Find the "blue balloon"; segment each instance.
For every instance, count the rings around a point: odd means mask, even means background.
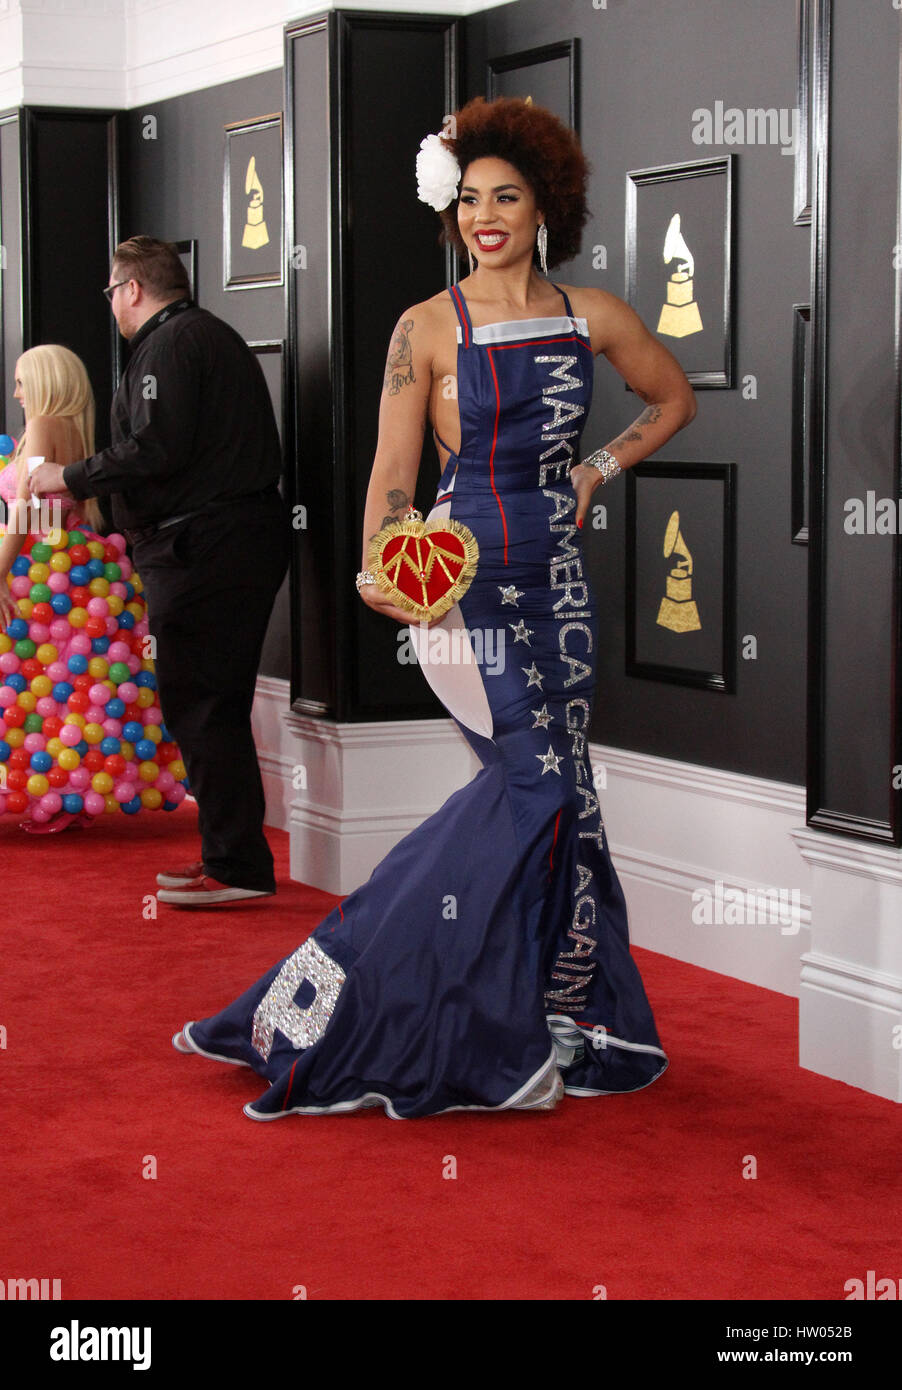
[[[94,654],[101,655],[106,653],[110,644],[110,638],[106,636],[96,638],[92,639],[92,650]]]
[[[135,743],[143,738],[143,726],[136,721],[132,720],[125,723],[122,730],[122,737],[127,741],[131,743]]]
[[[105,757],[111,756],[120,753],[121,749],[121,740],[112,736],[106,736],[100,743],[99,748]]]
[[[75,747],[76,751],[82,759],[89,750],[89,745],[83,738]]]
[[[0,762],[6,762],[10,756],[11,750],[11,746],[4,740],[0,740]]]
[[[178,803],[169,801],[164,801],[161,808],[165,811],[172,811],[177,809]]]
[[[0,457],[7,457],[11,455],[15,448],[15,444],[12,438],[6,434],[0,434]]]
[[[12,673],[6,677],[6,684],[19,693],[27,688],[27,683],[24,676],[20,673]]]
[[[65,793],[62,798],[62,806],[63,810],[70,814],[77,814],[83,810],[84,806],[83,797],[76,793]]]
[[[135,796],[132,800],[121,805],[121,809],[128,814],[134,814],[138,812],[142,809],[142,803],[139,796]]]
[[[14,642],[28,637],[28,624],[23,618],[14,618],[7,628],[7,634]]]
[[[68,594],[64,593],[55,593],[50,601],[51,607],[56,614],[60,615],[64,615],[68,613],[72,607],[72,601]]]
[[[135,596],[135,590],[134,586],[130,581],[126,581],[125,585],[126,593],[126,602],[131,602]]]
[[[59,682],[53,686],[52,694],[53,698],[59,703],[65,704],[75,687],[70,682]]]
[[[32,562],[29,556],[19,555],[13,563],[10,569],[10,573],[14,578],[23,575],[27,575]]]
[[[150,739],[142,738],[135,743],[135,756],[140,760],[144,761],[153,760],[156,752],[156,746]]]
[[[148,671],[141,671],[134,677],[135,683],[137,686],[155,690],[157,685],[155,673]]]
[[[84,565],[75,565],[68,571],[70,584],[74,586],[87,586],[90,577],[88,567]]]
[[[108,717],[112,719],[121,719],[126,710],[125,702],[116,695],[107,702],[105,707],[105,711]]]
[[[161,736],[161,740],[167,742],[173,742],[173,739],[164,721],[160,726]]]
[[[53,764],[53,757],[45,751],[37,751],[31,755],[30,764],[33,771],[37,773],[44,773],[48,771]]]
[[[135,625],[135,619],[134,615],[124,609],[118,616],[117,621],[121,629],[131,630]]]
[[[88,665],[88,660],[86,656],[77,653],[71,655],[67,661],[68,668],[73,674],[78,675],[86,672]]]
[[[91,578],[95,578],[104,577],[104,563],[102,559],[94,557],[88,563],[86,567]]]

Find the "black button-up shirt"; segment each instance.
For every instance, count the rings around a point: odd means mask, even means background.
[[[260,363],[234,328],[189,300],[173,302],[146,321],[129,341],[130,357],[111,407],[112,446],[64,468],[64,486],[77,499],[111,494],[115,528],[133,530],[219,502],[257,492],[279,481],[282,455],[271,401]]]

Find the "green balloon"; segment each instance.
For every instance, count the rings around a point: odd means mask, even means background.
[[[43,717],[35,712],[30,712],[26,717],[24,724],[24,729],[25,733],[40,732],[43,725]]]
[[[22,659],[27,659],[33,657],[36,651],[36,644],[31,638],[23,638],[16,641],[14,648],[15,655]]]
[[[37,542],[33,544],[30,554],[32,561],[38,563],[48,563],[52,556],[53,550],[51,546],[42,542]]]
[[[122,575],[121,567],[116,562],[107,562],[104,566],[104,577],[111,583],[119,581]]]
[[[29,593],[29,597],[33,603],[50,602],[52,598],[52,592],[48,585],[43,583],[36,583],[31,586]]]
[[[125,662],[114,662],[109,669],[109,679],[118,685],[131,679],[131,673],[128,666]]]
[[[68,549],[75,545],[83,545],[87,543],[87,538],[83,532],[76,529],[68,532]]]

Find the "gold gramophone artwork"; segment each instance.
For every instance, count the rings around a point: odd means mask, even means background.
[[[663,553],[665,557],[674,559],[674,563],[667,576],[665,596],[662,598],[656,622],[672,631],[680,633],[701,629],[701,625],[696,604],[692,597],[692,580],[693,566],[692,557],[681,534],[679,512],[674,510],[668,521],[664,538]]]
[[[246,223],[242,240],[242,245],[247,248],[258,249],[269,243],[269,237],[264,217],[263,204],[264,198],[262,185],[256,170],[255,156],[251,155],[248,163],[245,184],[245,192],[249,197]]]
[[[680,230],[681,219],[679,213],[675,213],[671,219],[666,233],[663,251],[663,260],[667,264],[676,259],[678,264],[667,282],[667,299],[661,310],[657,329],[659,333],[677,338],[681,338],[701,331],[703,327],[697,302],[693,299],[694,289],[694,259]]]

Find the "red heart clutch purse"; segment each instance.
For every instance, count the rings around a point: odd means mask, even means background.
[[[385,525],[369,542],[368,563],[377,585],[400,608],[423,621],[439,617],[448,611],[468,589],[476,573],[479,552],[476,539],[467,527],[451,518],[424,522],[417,512],[415,517]]]

